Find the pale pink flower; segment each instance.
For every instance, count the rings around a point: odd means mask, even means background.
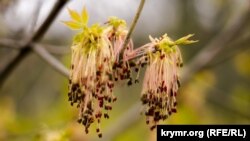
[[[108,111],[112,109],[111,104],[113,102],[117,99],[113,94],[113,90],[114,84],[112,76],[113,71],[114,57],[111,48],[111,44],[102,27],[96,25],[86,29],[83,33],[83,37],[80,42],[72,45],[72,58],[70,75],[69,96],[69,100],[73,106],[74,103],[76,103],[79,110],[79,118],[78,122],[84,124],[86,133],[88,133],[88,129],[93,122],[97,122],[97,130],[99,137],[103,136],[100,132],[100,122],[103,114],[105,118],[109,118]],[[107,110],[104,114],[102,109]]]
[[[144,113],[147,118],[147,123],[150,123],[152,125],[151,129],[154,129],[156,125],[160,120],[164,120],[173,113],[177,112],[176,108],[177,104],[176,98],[178,89],[180,87],[179,76],[178,72],[180,67],[182,66],[182,60],[181,53],[176,43],[170,39],[167,35],[165,35],[158,39],[154,39],[150,36],[151,42],[145,45],[134,50],[128,54],[126,60],[131,60],[131,59],[139,57],[136,61],[136,63],[138,74],[141,67],[147,65],[145,73],[141,95],[141,100],[144,106]]]
[[[112,109],[111,105],[117,98],[113,95],[114,81],[118,81],[118,77],[121,80],[130,78],[130,74],[126,64],[125,66],[121,58],[120,60],[122,48],[123,43],[126,37],[127,31],[123,21],[116,18],[112,18],[105,26],[95,25],[90,27],[86,27],[83,32],[79,34],[79,38],[77,38],[77,42],[72,45],[72,56],[70,76],[69,94],[69,101],[71,101],[71,105],[76,104],[79,109],[79,118],[78,122],[84,124],[86,133],[88,133],[88,129],[92,123],[97,122],[97,128],[98,136],[101,137],[102,135],[100,131],[100,122],[102,117],[109,118],[108,111]],[[131,43],[127,46],[130,48],[132,46]]]

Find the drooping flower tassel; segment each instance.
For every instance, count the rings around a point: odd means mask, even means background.
[[[177,112],[177,107],[176,109],[177,103],[176,98],[178,90],[180,86],[179,75],[179,68],[183,65],[181,53],[177,45],[188,44],[192,43],[197,41],[187,40],[193,35],[189,35],[180,39],[176,41],[172,41],[165,33],[161,38],[157,39],[150,38],[151,42],[143,46],[138,48],[131,52],[127,59],[135,58],[135,57],[139,56],[137,63],[137,68],[147,65],[145,73],[141,95],[141,100],[144,107],[144,113],[146,116],[147,124],[151,124],[151,129],[155,128],[157,123],[161,120],[164,120],[172,114]],[[138,71],[140,69],[136,69],[137,73]]]
[[[86,9],[84,9],[81,15],[76,12],[72,10],[68,10],[73,20],[65,23],[65,24],[74,29],[80,29],[83,31],[76,35],[72,47],[72,54],[70,74],[69,83],[69,91],[68,95],[71,105],[77,104],[77,106],[79,109],[79,117],[78,122],[85,126],[85,132],[88,133],[89,128],[92,123],[97,122],[97,126],[96,131],[99,137],[102,137],[102,133],[100,131],[100,124],[102,117],[109,118],[108,111],[112,110],[112,103],[118,99],[113,95],[114,81],[117,81],[118,77],[122,79],[121,76],[124,76],[123,68],[122,66],[120,70],[118,67],[116,69],[117,64],[121,64],[119,59],[122,48],[122,43],[123,43],[127,33],[125,21],[113,17],[108,21],[106,25],[102,26],[95,24],[90,27],[87,26],[88,16]]]

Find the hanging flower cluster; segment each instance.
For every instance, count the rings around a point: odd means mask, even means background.
[[[155,128],[157,123],[161,120],[164,120],[173,113],[177,112],[176,108],[177,104],[176,98],[178,89],[180,86],[179,76],[178,72],[180,67],[182,67],[183,63],[181,53],[177,45],[183,45],[193,43],[197,41],[187,40],[194,35],[191,34],[175,41],[171,40],[165,33],[160,39],[154,39],[150,36],[151,42],[143,46],[136,49],[131,52],[127,59],[135,58],[141,56],[136,63],[139,68],[142,66],[147,65],[147,66],[144,78],[143,86],[141,94],[141,101],[144,106],[144,113],[147,118],[146,124],[152,124],[151,129]]]
[[[117,98],[113,95],[114,81],[126,79],[130,77],[130,73],[126,72],[127,66],[122,64],[119,58],[120,53],[122,49],[122,46],[127,34],[126,25],[125,21],[114,17],[111,17],[106,24],[102,26],[98,24],[95,24],[89,27],[87,25],[88,19],[88,15],[86,9],[83,9],[81,14],[69,9],[69,11],[72,21],[64,22],[67,26],[73,29],[78,29],[83,31],[75,36],[74,41],[71,47],[72,52],[71,67],[70,71],[69,88],[69,92],[68,94],[71,105],[77,104],[77,106],[79,109],[79,117],[78,122],[83,124],[85,127],[85,131],[87,134],[89,128],[92,123],[97,122],[97,126],[96,131],[98,132],[98,136],[101,137],[100,127],[101,117],[109,118],[108,111],[112,109],[112,103],[116,101]],[[132,48],[131,42],[128,46],[128,48]]]
[[[100,128],[100,124],[102,117],[109,118],[108,112],[112,109],[112,103],[117,100],[113,93],[115,81],[126,80],[128,85],[133,85],[132,72],[132,67],[137,72],[137,76],[133,82],[138,82],[140,70],[143,66],[147,66],[145,74],[141,96],[141,101],[145,108],[144,113],[147,118],[147,123],[152,124],[152,130],[160,120],[164,120],[173,113],[175,113],[177,104],[176,99],[177,91],[180,85],[178,71],[182,64],[182,60],[181,53],[177,45],[180,45],[193,43],[196,41],[188,40],[192,35],[189,35],[176,41],[171,40],[166,34],[157,40],[150,37],[151,42],[141,47],[134,49],[132,40],[129,41],[128,45],[123,48],[123,44],[127,35],[127,27],[125,21],[112,16],[104,25],[95,24],[91,26],[87,25],[89,17],[85,7],[80,14],[73,10],[68,9],[72,20],[64,23],[72,29],[80,30],[82,31],[75,36],[71,48],[72,54],[69,83],[69,91],[68,96],[72,106],[76,104],[79,110],[79,117],[78,122],[85,126],[85,132],[88,133],[89,128],[92,123],[96,122],[97,126],[96,131],[99,137],[103,137]]]

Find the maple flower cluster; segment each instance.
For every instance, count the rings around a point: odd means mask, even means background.
[[[143,46],[133,50],[129,55],[127,59],[135,58],[140,56],[136,63],[139,67],[147,65],[144,78],[143,86],[141,94],[141,101],[144,106],[144,113],[146,117],[146,123],[151,125],[151,131],[155,128],[157,123],[161,120],[164,120],[173,113],[177,112],[176,108],[177,104],[176,98],[178,89],[180,87],[179,74],[179,68],[183,66],[182,56],[178,45],[189,44],[197,41],[187,40],[194,35],[191,34],[180,39],[176,41],[171,40],[166,34],[159,39],[154,39],[150,36],[151,42]]]
[[[96,24],[89,27],[87,24],[89,18],[85,7],[80,14],[73,10],[68,9],[69,12],[72,19],[71,21],[64,22],[67,26],[73,29],[81,30],[82,31],[75,36],[71,47],[72,53],[70,73],[69,84],[69,91],[68,96],[72,106],[76,104],[79,110],[79,117],[78,122],[84,125],[86,134],[87,132],[88,134],[90,125],[95,122],[97,123],[96,131],[99,137],[103,137],[100,128],[100,123],[103,118],[109,118],[109,111],[112,110],[112,103],[116,101],[117,99],[113,92],[115,81],[126,80],[128,85],[138,82],[139,73],[142,67],[147,66],[145,74],[141,96],[141,100],[144,107],[144,113],[147,118],[147,123],[152,124],[151,129],[153,129],[160,120],[164,120],[173,113],[175,113],[177,104],[176,99],[177,92],[180,85],[178,71],[182,64],[182,58],[178,45],[183,45],[197,42],[188,39],[193,35],[186,36],[175,41],[171,40],[165,33],[160,39],[150,37],[151,42],[146,44],[141,47],[134,49],[132,40],[129,41],[128,45],[122,48],[128,32],[125,21],[112,16],[104,25]],[[135,80],[132,77],[132,67],[137,73]]]

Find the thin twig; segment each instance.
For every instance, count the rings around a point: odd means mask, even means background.
[[[69,70],[58,60],[53,56],[52,56],[48,50],[52,50],[53,53],[58,54],[57,50],[58,51],[61,51],[58,53],[64,53],[69,51],[69,48],[65,49],[65,47],[60,47],[52,45],[48,45],[36,43],[31,44],[32,47],[31,47],[33,51],[37,54],[45,61],[54,69],[64,76],[67,77],[69,76]],[[2,46],[13,49],[21,49],[17,47],[19,47],[22,45],[22,41],[18,41],[11,39],[0,39],[0,46]],[[62,51],[59,49],[63,48],[63,50]]]
[[[24,44],[24,41],[18,41],[13,39],[1,38],[0,41],[0,48],[7,48],[16,49],[20,50],[22,46],[20,46]]]
[[[36,33],[32,36],[28,42],[21,47],[22,48],[16,57],[12,60],[11,61],[4,69],[1,73],[0,76],[0,87],[1,87],[7,78],[15,69],[18,65],[18,64],[22,62],[24,58],[30,54],[31,50],[31,44],[40,40],[44,35],[62,8],[67,2],[69,0],[57,0],[57,1],[49,15],[42,25],[40,27]]]
[[[44,47],[49,53],[56,55],[65,55],[70,53],[70,48],[68,47],[62,46],[58,46],[46,44],[45,45],[41,44],[38,44]]]
[[[59,61],[53,56],[49,53],[47,51],[44,47],[43,49],[43,46],[39,45],[34,45],[34,47],[32,47],[33,51],[39,55],[42,59],[48,63],[51,67],[64,76],[67,77],[69,76],[69,70]]]
[[[33,43],[33,45],[38,45],[43,47],[50,53],[54,55],[62,55],[69,54],[70,52],[70,48],[63,46],[53,45],[49,44],[37,43]],[[23,48],[20,48],[24,46],[22,46],[24,42],[25,41],[20,41],[12,39],[2,38],[0,38],[0,48],[6,48],[15,49],[19,50]]]
[[[131,36],[133,32],[139,18],[141,14],[142,10],[144,6],[145,0],[141,0],[135,16],[132,23],[127,35],[123,44],[122,48],[125,49],[125,48],[129,42]]]
[[[69,0],[57,0],[57,1],[48,17],[47,18],[38,30],[31,39],[30,42],[30,43],[35,42],[41,39],[47,31],[50,26],[53,22],[61,10],[67,2]]]

